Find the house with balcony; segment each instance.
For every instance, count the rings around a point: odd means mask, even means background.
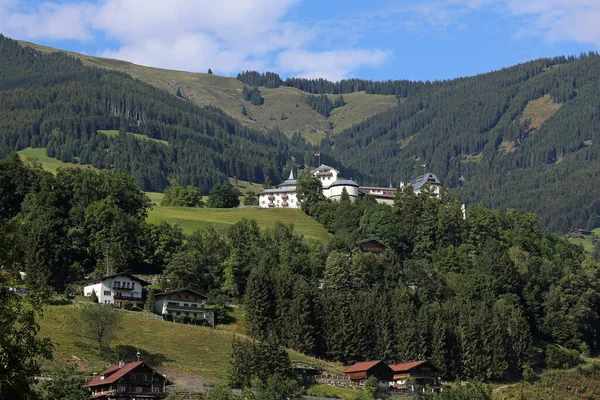
[[[121,273],[102,277],[85,281],[83,292],[84,296],[91,296],[94,291],[100,304],[113,304],[121,308],[124,302],[130,301],[135,306],[142,308],[145,303],[143,287],[151,284],[131,274],[125,273]]]
[[[358,362],[344,370],[344,374],[349,377],[353,385],[363,386],[368,378],[373,377],[377,378],[378,382],[378,388],[382,390],[389,388],[389,384],[392,380],[393,372],[387,364],[381,360],[376,360],[372,361]]]
[[[170,290],[163,292],[155,293],[155,307],[154,311],[158,314],[162,315],[165,319],[171,320],[179,316],[198,319],[204,319],[209,326],[214,326],[214,310],[210,309],[206,307],[206,301],[208,297],[193,290],[185,288],[186,289]]]
[[[94,378],[83,387],[89,391],[89,400],[121,400],[148,399],[161,400],[167,397],[166,386],[173,384],[165,376],[148,365],[143,361],[128,363],[121,363],[110,367]]]

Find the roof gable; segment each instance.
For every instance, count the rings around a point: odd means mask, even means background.
[[[209,297],[205,295],[188,288],[181,288],[183,289],[179,289],[167,291],[159,293],[155,293],[155,298],[162,296],[165,296],[177,293],[186,292],[190,293],[208,300]]]
[[[429,362],[429,361],[423,360],[419,361],[416,361],[405,363],[388,365],[395,373],[407,372],[419,366],[427,365],[428,366],[432,369],[438,372],[440,372],[439,368],[438,368]]]
[[[94,282],[100,282],[108,279],[112,279],[117,277],[124,276],[130,278],[131,280],[138,281],[142,286],[146,286],[151,284],[150,283],[129,273],[119,273],[117,274],[109,275],[101,277],[94,279],[90,279],[86,281],[82,282],[85,284],[91,284]]]
[[[85,385],[85,387],[91,387],[109,384],[116,382],[121,378],[133,371],[137,368],[141,366],[145,366],[149,368],[157,374],[164,378],[167,385],[172,383],[162,374],[157,371],[153,368],[148,365],[143,361],[138,361],[136,362],[129,363],[121,367],[118,365],[114,365],[110,367],[106,370],[99,376],[97,376]]]
[[[374,361],[359,362],[349,367],[344,371],[345,373],[356,372],[367,371],[382,362],[381,360],[372,360]]]

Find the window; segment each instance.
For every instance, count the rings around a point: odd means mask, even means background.
[[[188,303],[184,303],[183,305],[184,307],[188,307],[190,305]]]
[[[104,295],[107,296],[111,296],[111,291],[104,291]]]
[[[146,381],[151,380],[149,376],[145,374],[143,376],[143,380]]]
[[[154,386],[153,388],[153,392],[156,393],[161,393],[161,389],[163,388]]]
[[[197,304],[192,303],[191,306],[193,307],[197,307]]]
[[[136,374],[132,374],[131,376],[131,380],[134,381],[138,380],[137,379],[137,375]]]
[[[142,387],[140,386],[136,386],[135,388],[135,392],[138,393],[142,393]]]
[[[189,316],[189,312],[185,312],[185,316]]]
[[[132,282],[131,284],[131,288],[134,289],[135,289],[135,283]]]
[[[121,385],[118,387],[118,391],[121,392],[126,392],[127,390],[127,386]]]

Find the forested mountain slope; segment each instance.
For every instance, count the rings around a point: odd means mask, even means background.
[[[347,166],[361,171],[380,183],[403,181],[419,173],[423,162],[447,186],[457,190],[467,202],[482,202],[491,207],[512,207],[537,213],[543,225],[554,231],[564,231],[574,227],[600,227],[600,174],[600,126],[600,56],[591,53],[578,57],[541,59],[483,75],[422,86],[414,90],[395,108],[372,118],[323,141],[320,151],[330,154]]]
[[[359,92],[345,96],[346,106],[338,109],[328,118],[321,115],[306,104],[307,91],[290,87],[268,88],[261,85],[260,91],[265,103],[256,107],[242,98],[244,84],[235,78],[220,76],[204,73],[196,73],[147,67],[119,60],[90,56],[71,52],[67,53],[81,60],[84,65],[104,68],[124,72],[135,78],[173,94],[180,90],[183,97],[200,106],[216,106],[245,126],[264,131],[277,128],[289,135],[298,132],[313,143],[318,143],[327,133],[338,132],[369,117],[393,107],[398,103],[392,92],[385,95],[367,94]],[[22,41],[23,45],[30,46],[42,53],[57,52],[61,50]]]
[[[183,185],[194,185],[207,193],[214,183],[226,182],[229,176],[253,182],[262,182],[267,174],[274,181],[281,179],[286,165],[291,162],[293,155],[301,163],[303,155],[296,152],[311,153],[308,147],[298,140],[292,151],[288,137],[275,130],[266,134],[247,128],[214,107],[200,107],[134,79],[123,73],[84,66],[81,61],[62,53],[42,54],[30,48],[24,48],[15,41],[0,36],[0,157],[6,156],[9,152],[29,147],[46,148],[48,155],[66,162],[77,162],[101,168],[113,168],[131,172],[139,187],[145,190],[161,191],[167,186],[169,177],[176,177]],[[156,141],[140,140],[126,131],[165,141],[168,145]],[[110,137],[97,130],[121,130],[122,134]]]

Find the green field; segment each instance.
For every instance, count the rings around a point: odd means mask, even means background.
[[[33,164],[37,160],[45,170],[55,173],[58,167],[93,168],[93,167],[89,165],[83,165],[63,162],[57,159],[53,158],[47,156],[45,148],[28,148],[18,152],[19,156],[26,162]]]
[[[569,237],[568,239],[569,243],[571,243],[577,245],[582,245],[584,250],[589,253],[593,253],[595,247],[591,237],[585,236],[578,236],[576,237]],[[598,237],[600,237],[600,228],[597,228],[591,231]]]
[[[117,340],[110,346],[114,349],[133,349],[132,358],[137,348],[149,360],[167,373],[170,378],[176,380],[187,375],[198,375],[216,381],[226,379],[231,341],[235,334],[230,331],[179,324],[125,314],[123,314],[123,328],[118,334]],[[40,337],[48,337],[55,343],[54,360],[44,362],[44,370],[49,371],[64,363],[76,363],[81,371],[86,373],[99,372],[114,362],[100,355],[93,342],[75,336],[70,316],[78,310],[75,306],[67,305],[65,306],[49,306],[40,322],[41,326]],[[335,371],[336,367],[324,362],[290,350],[290,355],[293,361],[320,367]]]
[[[90,56],[72,52],[66,52],[82,61],[86,65],[120,71],[144,82],[174,94],[180,89],[184,98],[201,106],[211,105],[217,107],[246,126],[261,130],[267,130],[277,127],[289,135],[299,131],[309,142],[318,143],[328,133],[336,133],[371,116],[389,109],[397,105],[397,98],[392,95],[374,95],[362,93],[344,94],[345,106],[334,110],[329,119],[314,111],[306,102],[307,93],[291,87],[281,87],[274,89],[261,87],[260,91],[264,99],[264,104],[256,107],[242,98],[243,83],[234,78],[202,73],[169,70],[142,66],[119,60]],[[21,41],[22,45],[28,45],[41,52],[55,52],[60,50],[54,48]],[[247,111],[247,117],[242,114],[243,106]],[[334,122],[334,128],[330,129],[329,122]]]
[[[329,237],[328,232],[314,220],[299,210],[291,209],[269,209],[247,208],[226,209],[167,207],[155,206],[149,213],[148,221],[153,224],[162,221],[166,221],[170,223],[178,223],[186,233],[190,233],[198,229],[204,228],[209,225],[226,225],[233,224],[245,218],[255,220],[261,228],[273,228],[276,222],[287,224],[294,224],[296,231],[308,238],[321,240]]]
[[[168,145],[167,141],[151,138],[148,137],[144,135],[127,132],[128,135],[131,135],[138,139],[143,140],[153,141],[161,144]],[[114,137],[118,135],[120,131],[116,130],[100,130],[97,132],[100,132],[110,137]]]

